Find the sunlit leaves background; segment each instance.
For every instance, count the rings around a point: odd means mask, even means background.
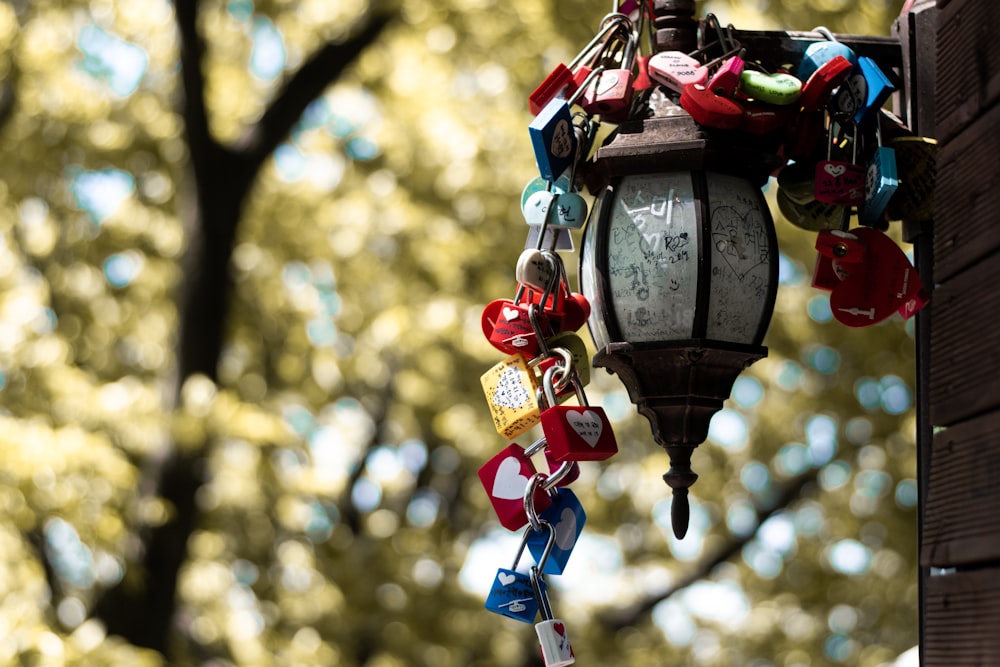
[[[179,95],[178,39],[169,2],[112,0],[16,1],[0,3],[0,79],[13,106],[3,114],[0,142],[0,661],[45,664],[524,665],[538,660],[532,628],[483,612],[482,599],[497,567],[510,565],[519,539],[496,525],[474,472],[505,444],[492,428],[477,378],[500,357],[482,338],[478,317],[486,301],[513,294],[513,265],[526,234],[519,208],[520,189],[536,173],[527,136],[526,95],[556,62],[571,59],[609,9],[601,2],[402,1],[394,23],[346,76],[310,106],[255,185],[231,261],[235,287],[218,384],[197,376],[183,386],[181,406],[173,410],[174,350],[190,187]],[[615,378],[597,372],[588,396],[610,411],[623,451],[605,464],[588,464],[574,486],[589,515],[585,536],[552,593],[557,614],[566,619],[581,665],[886,665],[916,642],[916,523],[912,327],[896,319],[868,330],[847,330],[832,320],[826,294],[810,289],[813,238],[780,219],[781,285],[766,358],[744,374],[696,455],[692,531],[679,543],[670,533],[665,460]],[[367,9],[364,2],[215,0],[201,3],[210,128],[219,139],[239,144],[289,75],[322,43],[346,35]],[[170,505],[143,497],[142,472],[167,446],[193,447],[208,437],[212,444],[198,501],[201,516],[181,575],[175,640],[169,660],[106,635],[92,609],[102,590],[128,583],[141,529],[170,517]],[[739,28],[809,29],[821,23],[840,33],[886,34],[901,2],[699,2]],[[713,557],[729,547],[736,555],[716,565]],[[781,505],[783,490],[800,489]]]

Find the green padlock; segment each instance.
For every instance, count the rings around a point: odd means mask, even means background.
[[[815,162],[804,162],[800,161],[789,163],[783,167],[777,178],[777,183],[781,191],[792,201],[797,204],[804,205],[814,201],[815,183]]]
[[[889,203],[887,210],[890,219],[916,223],[928,222],[933,219],[938,142],[931,138],[907,136],[895,138],[891,143],[896,152],[899,186]]]
[[[789,222],[798,227],[810,231],[819,231],[827,229],[841,229],[844,207],[813,200],[805,204],[801,204],[792,200],[783,190],[779,189],[776,196],[777,203],[780,211]]]
[[[792,104],[798,99],[803,85],[801,80],[791,74],[783,73],[768,74],[764,72],[750,69],[744,69],[740,76],[739,87],[740,91],[749,97],[758,101],[781,106]]]

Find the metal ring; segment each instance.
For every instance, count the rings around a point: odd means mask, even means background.
[[[524,498],[524,508],[529,524],[533,531],[538,531],[542,530],[542,522],[534,505],[534,493],[545,480],[546,476],[540,473],[536,473],[531,478],[526,486]]]

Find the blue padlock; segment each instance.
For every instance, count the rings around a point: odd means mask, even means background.
[[[526,623],[533,623],[538,611],[538,604],[532,588],[529,575],[515,570],[500,568],[497,573],[493,585],[484,605],[487,610]]]
[[[807,47],[802,59],[796,72],[796,76],[803,82],[807,82],[811,75],[824,64],[837,56],[842,56],[850,62],[853,66],[857,65],[858,59],[853,50],[844,44],[836,41],[832,33],[824,27],[818,27],[813,30],[827,37],[827,41],[814,42]]]
[[[528,549],[539,565],[543,574],[562,574],[586,522],[586,515],[576,495],[568,488],[559,488],[553,496],[551,505],[538,516],[540,520],[551,525],[554,529],[555,537],[550,549],[550,553],[546,556],[545,551],[549,546],[549,536],[543,531],[532,531],[527,538]]]
[[[879,121],[876,119],[877,127],[878,146],[869,162],[866,179],[865,202],[859,213],[859,222],[864,225],[871,225],[879,221],[889,202],[899,186],[899,182],[894,149],[882,145]]]
[[[539,172],[542,178],[551,182],[556,181],[562,173],[574,163],[577,152],[577,140],[572,121],[569,101],[556,97],[549,101],[542,110],[529,125],[529,133]]]
[[[548,542],[554,545],[556,534],[554,527],[547,522],[541,521],[537,515],[532,517],[532,523],[525,529],[523,538],[511,568],[499,568],[484,607],[489,611],[526,623],[533,623],[539,609],[538,597],[533,589],[531,578],[528,573],[517,571],[518,564],[525,550],[529,538],[536,533],[543,534],[548,533]],[[544,580],[540,578],[540,583],[544,587]]]
[[[881,70],[873,59],[863,56],[858,58],[857,68],[864,77],[867,89],[864,105],[858,109],[855,115],[855,122],[859,124],[871,113],[878,112],[895,89],[885,73]]]

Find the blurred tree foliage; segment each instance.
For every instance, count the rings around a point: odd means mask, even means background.
[[[477,377],[499,359],[478,330],[482,304],[513,292],[513,265],[524,240],[518,196],[535,171],[526,132],[526,91],[587,41],[608,7],[573,1],[402,0],[390,6],[320,0],[9,0],[0,5],[0,544],[0,661],[6,664],[500,666],[540,664],[532,629],[482,611],[482,590],[513,557],[517,539],[496,526],[474,471],[504,444],[491,427]],[[606,464],[588,466],[575,486],[589,515],[585,538],[552,595],[557,614],[566,619],[581,665],[882,665],[917,641],[916,500],[911,334],[900,320],[857,332],[831,322],[825,295],[809,289],[812,237],[779,220],[784,276],[766,358],[746,373],[697,454],[692,531],[682,543],[668,535],[664,456],[614,378],[598,373],[589,394],[613,413],[623,452]],[[885,34],[901,2],[730,1],[699,6],[742,28],[808,29],[821,23],[838,32]]]

